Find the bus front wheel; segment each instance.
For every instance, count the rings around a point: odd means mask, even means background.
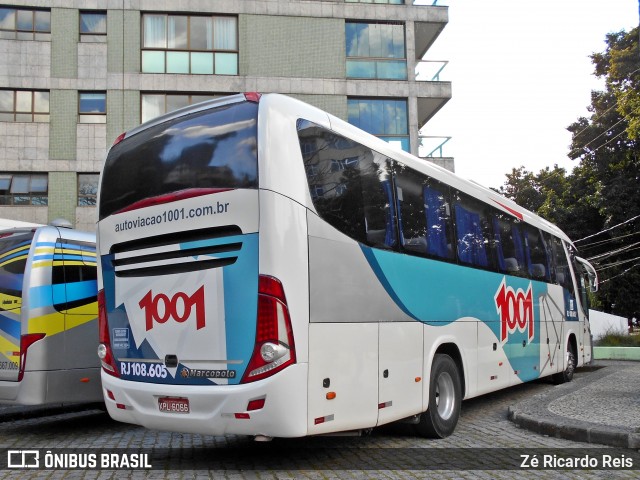
[[[458,422],[461,404],[461,383],[460,376],[456,362],[447,354],[435,354],[430,376],[428,409],[420,417],[419,423],[414,427],[419,435],[430,438],[444,438],[452,434]]]
[[[566,383],[570,382],[573,378],[577,362],[576,354],[573,346],[570,341],[567,346],[566,357],[566,367],[564,371],[552,375],[552,379],[555,385]]]

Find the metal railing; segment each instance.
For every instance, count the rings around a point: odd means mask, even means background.
[[[448,3],[442,0],[414,0],[412,5],[418,5],[439,6],[446,6],[443,4]]]
[[[419,157],[423,158],[438,157],[445,157],[443,150],[444,145],[451,140],[452,137],[448,136],[437,136],[419,135]]]
[[[440,81],[440,75],[441,73],[447,65],[449,61],[443,60],[421,60],[416,63],[415,71],[416,81]]]

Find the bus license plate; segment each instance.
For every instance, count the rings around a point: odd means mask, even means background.
[[[189,406],[189,402],[188,398],[182,398],[164,397],[158,399],[159,411],[164,412],[175,413],[188,414],[190,411]]]

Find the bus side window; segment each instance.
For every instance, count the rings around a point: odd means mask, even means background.
[[[401,242],[404,250],[438,258],[452,260],[454,254],[452,246],[451,231],[451,219],[448,198],[448,187],[428,177],[405,166],[396,164],[394,169],[398,203],[398,218]]]
[[[499,211],[495,211],[492,220],[498,269],[502,273],[519,276],[527,276],[524,249],[519,222],[512,217]]]
[[[486,210],[486,206],[482,203],[464,194],[457,192],[454,204],[455,220],[455,229],[457,237],[457,246],[458,258],[461,263],[484,268],[493,268],[493,253],[491,248],[489,222]]]
[[[551,283],[556,283],[556,266],[552,246],[552,239],[551,235],[545,232],[540,231],[545,253],[545,259],[549,270],[549,274],[546,280]]]
[[[373,247],[386,248],[393,248],[397,242],[395,203],[393,199],[393,190],[386,157],[364,146],[305,120],[298,120],[298,136],[311,196],[314,206],[320,217],[344,234],[357,241]]]
[[[434,256],[447,259],[453,259],[454,255],[453,245],[451,234],[452,221],[447,192],[447,188],[442,184],[432,185],[437,182],[430,182],[430,185],[424,186],[423,191],[425,211],[427,222],[428,253]]]
[[[527,226],[525,229],[525,256],[527,263],[527,267],[530,278],[541,281],[550,281],[550,264],[548,260],[545,245],[541,233],[537,228]]]
[[[562,242],[559,238],[553,236],[551,243],[555,261],[556,283],[567,289],[572,295],[574,292],[573,283],[571,277],[569,266]]]

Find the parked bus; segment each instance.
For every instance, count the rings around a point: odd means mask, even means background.
[[[591,360],[585,276],[596,277],[592,266],[575,255],[575,247],[560,229],[493,192],[401,151],[327,113],[286,96],[274,94],[242,94],[197,104],[158,118],[120,136],[109,151],[101,178],[98,206],[100,356],[105,402],[112,418],[157,429],[208,434],[246,434],[262,439],[358,431],[400,420],[413,422],[418,434],[442,438],[452,433],[458,420],[461,400],[552,374],[557,381],[570,381],[575,368]]]
[[[94,354],[98,344],[97,271],[96,264],[95,235],[61,227],[57,224],[35,228],[17,228],[0,231],[0,403],[34,405],[56,403],[103,402],[100,382],[100,363]]]

